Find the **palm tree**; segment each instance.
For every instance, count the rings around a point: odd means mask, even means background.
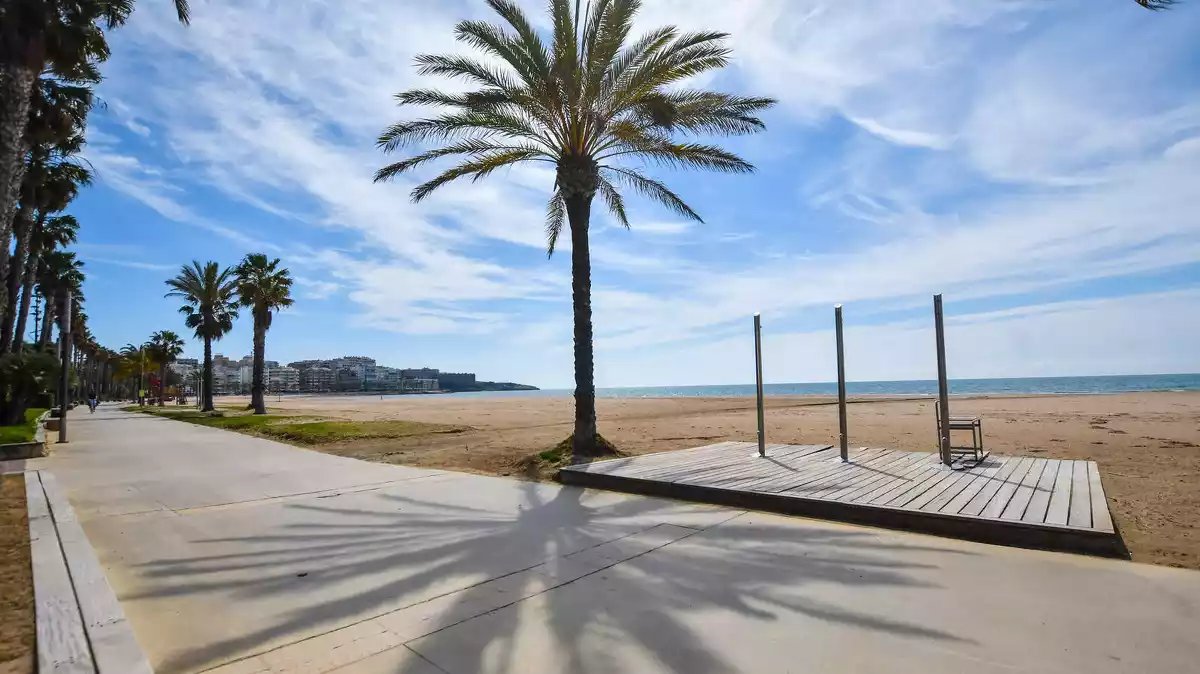
[[[212,341],[219,340],[231,330],[238,313],[234,270],[228,267],[221,269],[218,263],[211,261],[203,265],[198,261],[193,261],[191,266],[184,265],[177,276],[165,282],[172,290],[164,296],[183,298],[187,303],[178,310],[185,315],[185,323],[204,344],[204,396],[201,411],[213,411],[213,386]]]
[[[26,263],[16,326],[14,330],[12,351],[16,352],[20,349],[24,341],[26,327],[34,291],[34,285],[40,271],[45,268],[46,263],[44,257],[74,242],[78,228],[78,221],[72,215],[64,215],[35,220],[28,259]]]
[[[255,414],[266,414],[264,395],[264,380],[265,336],[271,325],[273,312],[293,305],[290,292],[293,281],[288,270],[279,268],[280,259],[269,260],[265,254],[247,254],[236,269],[238,294],[241,306],[251,308],[254,322],[253,345],[253,365],[252,406]]]
[[[556,166],[556,179],[546,215],[547,250],[551,255],[565,223],[571,240],[576,412],[573,451],[578,456],[594,456],[601,450],[596,431],[589,240],[588,233],[592,200],[598,192],[619,222],[629,228],[624,199],[618,187],[630,189],[685,217],[700,221],[700,216],[667,186],[626,161],[637,160],[671,167],[749,173],[754,166],[717,146],[673,137],[752,134],[766,127],[756,114],[774,104],[770,98],[736,96],[678,86],[687,78],[726,66],[730,53],[723,32],[680,33],[674,26],[657,29],[631,42],[627,38],[641,0],[589,0],[581,17],[579,1],[551,0],[552,41],[548,46],[513,0],[487,0],[508,27],[468,20],[457,24],[455,37],[505,65],[458,56],[424,55],[417,58],[420,74],[461,78],[479,88],[463,94],[421,88],[396,94],[400,105],[444,106],[450,110],[438,116],[393,124],[380,137],[377,144],[386,154],[413,144],[437,143],[441,145],[378,170],[375,181],[387,180],[441,157],[455,157],[463,161],[415,188],[410,196],[418,203],[443,185],[465,176],[478,181],[500,168],[523,162],[544,162]]]
[[[37,346],[42,347],[47,344],[58,312],[59,300],[68,291],[75,297],[80,296],[84,275],[82,271],[83,263],[77,259],[74,252],[54,251],[43,256],[43,265],[39,270],[38,284],[40,293],[45,300],[44,318]]]
[[[166,379],[168,367],[183,353],[184,342],[177,333],[169,330],[154,332],[150,339],[149,346],[153,361],[158,366],[159,382],[159,388],[158,403],[160,407],[165,406]]]
[[[7,278],[7,259],[17,192],[20,188],[24,164],[22,160],[29,146],[25,127],[30,114],[34,85],[39,75],[45,71],[69,73],[107,59],[109,51],[101,25],[110,29],[122,25],[133,10],[133,0],[23,0],[0,4],[0,288]],[[188,0],[174,0],[178,19],[186,25],[189,15]],[[0,294],[0,305],[6,300]]]
[[[121,356],[132,372],[137,372],[136,397],[140,406],[145,403],[143,395],[145,376],[146,355],[150,345],[146,343],[135,345],[131,343],[127,343],[120,351]]]

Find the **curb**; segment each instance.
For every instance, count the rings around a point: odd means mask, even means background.
[[[46,456],[45,441],[45,429],[43,424],[49,415],[49,411],[45,411],[35,422],[35,436],[33,441],[21,443],[0,444],[0,460],[12,461],[42,457]]]
[[[64,493],[51,473],[42,470],[25,472],[35,597],[38,671],[44,674],[59,672],[107,674],[154,674],[148,663],[89,543]]]

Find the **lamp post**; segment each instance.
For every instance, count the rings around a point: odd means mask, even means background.
[[[756,313],[753,318],[755,350],[756,374],[757,420],[758,435],[757,433],[758,451],[760,457],[766,457],[765,446],[764,398],[763,387],[761,333],[761,319],[760,314]]]
[[[67,413],[69,405],[69,381],[71,361],[71,322],[72,294],[69,290],[64,292],[59,313],[61,371],[60,375],[59,396],[59,403],[60,415],[59,422],[58,443],[67,443]]]

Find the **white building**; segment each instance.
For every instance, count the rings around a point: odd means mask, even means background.
[[[300,370],[293,368],[284,366],[282,367],[273,367],[268,370],[269,376],[269,383],[268,390],[274,393],[289,392],[298,392],[300,389]]]

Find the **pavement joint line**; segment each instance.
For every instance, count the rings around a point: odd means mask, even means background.
[[[187,514],[192,512],[261,504],[292,499],[322,498],[373,491],[437,475],[437,473],[396,480],[358,485],[336,489],[319,490],[308,492],[301,492],[237,501],[199,506],[179,508],[172,508],[159,502],[165,510],[178,514]],[[164,511],[159,509],[147,510],[96,515],[95,518],[110,517],[118,517],[151,514]]]
[[[621,560],[614,561],[576,578],[553,585],[532,594],[443,626],[430,632],[413,637],[399,644],[433,666],[440,671],[445,671],[407,645],[413,641],[432,635],[476,618],[484,616],[567,585],[636,558],[664,548],[672,544],[726,523],[747,513],[740,511],[731,516],[707,526],[699,527],[660,522],[615,538],[592,545],[554,558],[563,559],[647,532],[665,524],[687,530],[687,534]],[[202,670],[200,674],[291,647],[392,614],[471,590],[480,586],[531,571],[545,564],[547,559],[536,564],[475,583],[465,587],[421,600],[393,610],[363,618],[339,627],[261,652],[253,653]]]
[[[450,672],[439,666],[428,658],[414,649],[406,643],[402,643],[400,646],[421,660],[428,664],[439,672],[443,672],[446,674],[450,674]]]

